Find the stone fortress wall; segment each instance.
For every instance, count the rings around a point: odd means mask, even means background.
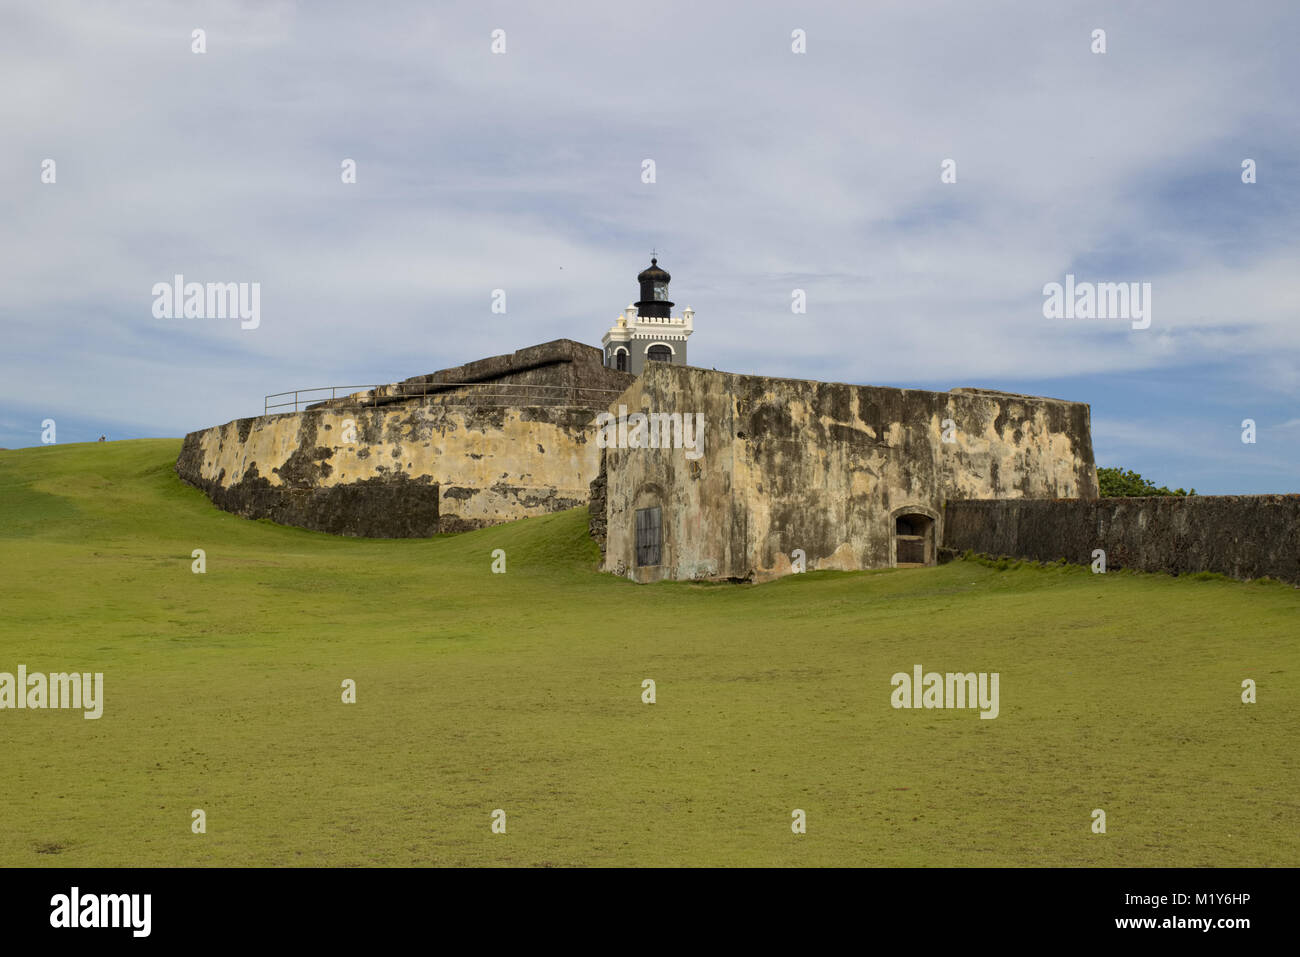
[[[586,505],[606,570],[642,582],[664,579],[765,580],[793,572],[796,553],[808,571],[935,563],[945,549],[1089,564],[1094,549],[1105,549],[1109,567],[1178,573],[1212,571],[1240,578],[1271,577],[1300,584],[1300,496],[1198,496],[1193,498],[1099,499],[1087,404],[979,389],[937,392],[739,375],[653,361],[638,377],[606,367],[603,351],[568,340],[555,341],[281,413],[241,419],[186,435],[176,471],[228,512],[336,534],[371,537],[418,537],[457,532]],[[701,415],[704,426],[701,454],[688,458],[680,448],[599,448],[597,415],[622,411]],[[636,521],[655,510],[660,548],[652,562],[638,554]]]
[[[634,378],[604,367],[601,350],[567,340],[559,340],[309,406],[303,410],[243,419],[187,434],[176,468],[182,480],[203,490],[219,507],[240,515],[338,534],[371,537],[418,537],[466,530],[584,505],[600,460],[588,426],[596,414]]]
[[[948,498],[1095,498],[1098,493],[1086,404],[974,389],[933,392],[731,374],[660,363],[650,365],[619,401],[633,411],[703,413],[705,453],[693,462],[680,448],[609,448],[600,486],[592,493],[605,507],[605,569],[641,581],[666,579],[764,580],[791,573],[794,550],[802,550],[807,570],[891,567],[899,563],[898,518],[913,516],[919,532],[920,564],[932,564],[943,537],[943,508]],[[636,512],[658,508],[663,552],[661,561],[648,566],[638,563]]]

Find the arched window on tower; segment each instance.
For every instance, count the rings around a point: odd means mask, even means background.
[[[629,372],[629,355],[627,351],[623,349],[618,349],[615,354],[615,368],[621,372]]]
[[[647,351],[647,360],[652,361],[672,362],[672,353],[668,346],[661,345],[653,345]]]

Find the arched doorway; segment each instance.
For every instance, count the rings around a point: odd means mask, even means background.
[[[654,361],[671,362],[672,358],[672,353],[670,347],[663,345],[651,345],[646,353],[648,361]]]
[[[892,517],[894,567],[922,567],[936,564],[936,541],[937,519],[930,509],[917,506],[912,506],[896,510]]]

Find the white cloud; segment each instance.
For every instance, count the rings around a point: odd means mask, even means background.
[[[0,397],[87,406],[165,433],[255,412],[262,393],[324,382],[399,378],[564,335],[593,343],[635,293],[633,278],[653,245],[674,275],[674,298],[697,308],[696,364],[837,380],[995,384],[1009,380],[1138,375],[1219,363],[1219,385],[1273,398],[1300,396],[1300,238],[1285,164],[1297,145],[1290,117],[1297,71],[1290,44],[1300,13],[1288,4],[1100,4],[1078,9],[1031,3],[653,5],[636,16],[597,2],[484,10],[479,4],[342,6],[218,2],[207,6],[48,4],[0,13],[0,124],[7,136],[0,162],[0,282],[9,349]],[[1151,329],[1041,318],[1041,285],[1098,258],[1115,264],[1099,280],[1151,281],[1157,310]],[[198,280],[261,281],[265,316],[260,330],[151,318],[149,287],[178,271]],[[1242,155],[1260,159],[1261,183],[1223,199],[1210,184],[1233,181]],[[1110,53],[1090,55],[1087,36],[1097,23],[1108,29]],[[1251,196],[1270,196],[1277,209],[1234,220]],[[49,155],[60,163],[57,186],[38,183],[38,163]],[[508,290],[507,317],[487,311],[492,288]],[[192,27],[208,29],[208,54],[188,52]],[[488,33],[506,28],[509,53],[491,56]],[[809,53],[789,53],[792,27],[808,30]],[[359,183],[339,183],[342,158],[358,160]],[[808,315],[789,312],[793,287],[808,290]],[[939,162],[957,160],[958,184],[939,183]],[[639,183],[642,158],[657,160],[658,183]]]

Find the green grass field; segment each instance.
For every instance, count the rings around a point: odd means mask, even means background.
[[[175,478],[176,439],[0,451],[0,670],[104,672],[104,717],[86,721],[79,711],[0,710],[0,865],[1300,865],[1297,694],[1300,690],[1300,590],[1288,586],[1030,566],[1001,569],[966,560],[931,569],[806,574],[763,585],[632,584],[598,572],[583,510],[432,540],[347,540],[230,516]],[[1000,717],[982,721],[975,710],[893,710],[890,677],[919,663],[928,670],[1000,672]],[[1258,704],[1241,703],[1242,679],[1258,681]],[[807,834],[791,834],[793,808],[807,811]],[[1107,811],[1107,834],[1091,833],[1093,808]],[[641,703],[642,679],[657,682],[657,704]],[[207,834],[191,833],[192,809],[207,812]],[[491,574],[491,552],[506,550],[507,574]],[[191,573],[193,549],[206,550],[207,574]],[[357,704],[341,703],[341,681],[356,681]],[[507,833],[490,832],[495,808],[507,811]]]

